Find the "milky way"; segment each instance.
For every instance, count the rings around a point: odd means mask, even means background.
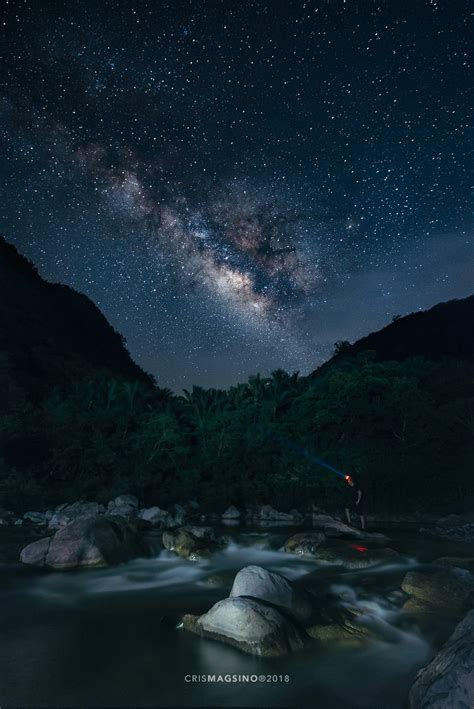
[[[250,2],[103,2],[33,3],[7,2],[3,11],[4,53],[0,86],[3,199],[2,230],[52,280],[66,283],[88,294],[127,339],[131,354],[163,384],[178,390],[192,385],[223,386],[281,367],[306,374],[330,354],[335,340],[356,338],[387,323],[392,317],[470,293],[469,261],[472,256],[472,215],[469,205],[469,3],[428,0],[411,3],[329,0],[284,3]]]

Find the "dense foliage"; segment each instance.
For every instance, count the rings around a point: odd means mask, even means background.
[[[285,509],[314,502],[324,507],[341,505],[342,479],[301,454],[302,447],[359,479],[373,508],[395,511],[432,510],[462,510],[473,499],[472,448],[474,421],[474,389],[472,385],[472,364],[454,357],[435,361],[412,357],[401,361],[377,361],[373,352],[348,353],[310,377],[302,378],[277,370],[269,378],[251,377],[247,383],[224,390],[194,388],[180,397],[136,379],[129,379],[77,362],[72,384],[65,375],[62,385],[47,389],[43,396],[33,402],[17,384],[7,356],[0,359],[1,416],[0,421],[0,505],[15,509],[35,508],[80,498],[106,501],[116,494],[132,491],[148,505],[164,505],[195,498],[205,507],[220,510],[231,503],[244,507],[261,501]]]

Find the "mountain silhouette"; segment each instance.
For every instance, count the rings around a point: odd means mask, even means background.
[[[3,367],[7,367],[22,389],[26,389],[33,398],[47,387],[65,384],[72,378],[77,368],[105,368],[118,377],[143,380],[151,385],[152,379],[132,359],[126,348],[124,339],[109,323],[98,307],[86,296],[67,286],[48,282],[39,275],[35,266],[17,251],[15,247],[0,236],[0,351]]]

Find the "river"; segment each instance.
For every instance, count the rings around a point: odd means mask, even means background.
[[[407,534],[392,538],[389,545],[402,554],[399,563],[358,571],[328,569],[310,558],[290,555],[281,550],[282,542],[296,530],[232,531],[227,548],[204,562],[187,562],[164,550],[156,558],[140,559],[109,569],[56,573],[33,570],[8,560],[0,564],[0,705],[61,706],[309,706],[321,709],[403,709],[416,670],[427,662],[452,628],[452,620],[435,616],[422,627],[400,610],[404,599],[398,588],[406,571],[442,555],[473,556],[472,546],[416,539]],[[178,627],[182,613],[201,613],[229,593],[232,574],[248,564],[257,564],[297,581],[312,571],[350,602],[377,628],[379,638],[361,647],[340,644],[318,645],[283,658],[264,659],[247,655],[222,643],[197,637]],[[203,676],[243,675],[248,681],[202,681]],[[201,681],[190,682],[192,674]]]

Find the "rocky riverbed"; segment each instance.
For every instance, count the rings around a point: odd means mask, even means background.
[[[217,518],[204,517],[195,504],[168,510],[141,508],[133,496],[121,496],[106,506],[81,501],[49,511],[10,517],[0,528],[0,623],[3,631],[0,649],[0,701],[4,704],[82,705],[261,706],[380,707],[439,707],[439,686],[449,700],[474,704],[470,679],[474,669],[469,641],[474,603],[474,545],[456,540],[431,538],[393,529],[355,529],[321,510],[313,510],[310,521],[299,513],[280,513],[267,506],[243,515],[233,507]]]

